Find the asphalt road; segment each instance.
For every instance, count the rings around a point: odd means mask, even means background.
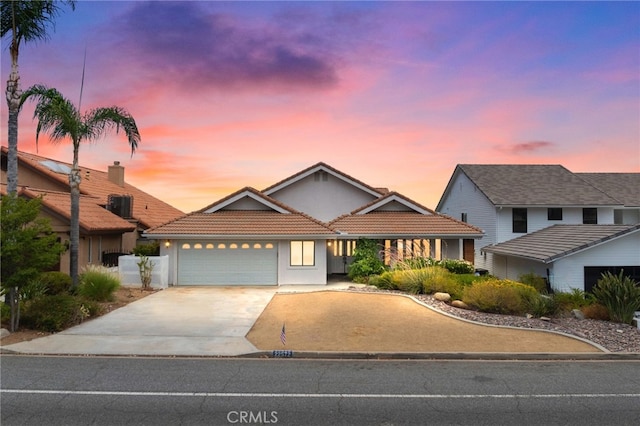
[[[640,361],[546,361],[542,362],[494,361],[416,361],[257,359],[110,358],[104,357],[31,357],[3,355],[1,361],[1,425],[194,425],[267,424],[290,425],[557,425],[623,425],[640,424]]]

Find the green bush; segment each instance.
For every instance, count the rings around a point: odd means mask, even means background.
[[[533,287],[540,293],[547,293],[547,282],[545,278],[534,273],[528,273],[520,276],[519,279],[520,282],[529,285]]]
[[[462,297],[463,290],[464,286],[461,282],[457,280],[455,275],[442,267],[436,266],[429,268],[429,276],[422,282],[424,293],[430,294],[438,292],[442,292],[449,293],[453,299],[458,299]]]
[[[47,287],[46,294],[49,295],[54,295],[66,293],[70,292],[72,288],[72,281],[71,277],[67,274],[62,272],[56,271],[51,271],[47,272],[43,272],[40,276],[40,281]]]
[[[552,295],[559,311],[571,311],[574,309],[580,309],[590,305],[595,302],[595,297],[591,294],[575,288],[570,292],[557,292]]]
[[[132,251],[133,254],[137,256],[158,256],[160,253],[160,246],[158,241],[152,241],[154,242],[143,244],[138,244]]]
[[[553,297],[545,294],[536,293],[530,294],[526,292],[523,296],[526,312],[536,317],[551,316],[555,314],[558,309],[558,305]]]
[[[105,267],[91,265],[84,269],[80,276],[80,283],[78,287],[78,294],[90,300],[103,302],[113,300],[113,294],[120,286],[120,281],[118,276],[112,273]]]
[[[420,294],[424,293],[423,283],[429,276],[429,268],[425,268],[421,269],[417,269],[397,270],[392,272],[392,281],[398,290],[413,294]]]
[[[22,317],[23,324],[28,327],[33,329],[50,332],[57,332],[80,323],[89,316],[88,310],[79,298],[68,294],[58,294],[56,295],[50,295],[32,300],[26,303]]]
[[[456,274],[467,274],[474,273],[475,269],[474,265],[464,260],[454,259],[446,259],[441,262],[442,266],[450,272]]]
[[[348,277],[355,282],[366,282],[368,277],[372,275],[378,275],[385,271],[385,267],[379,256],[379,248],[377,242],[365,238],[361,238],[357,242],[353,257],[353,261],[349,268]]]
[[[634,312],[640,310],[640,286],[629,277],[624,275],[624,271],[621,270],[619,274],[615,275],[610,272],[604,272],[593,289],[593,293],[597,300],[607,308],[611,320],[617,322],[631,324],[634,316]]]
[[[35,279],[30,281],[19,289],[20,297],[23,300],[30,300],[47,295],[49,290],[47,283],[40,278]]]
[[[375,286],[378,288],[388,290],[397,290],[397,288],[393,281],[393,272],[389,271],[386,271],[379,275],[373,275],[369,277],[368,284]]]
[[[470,286],[464,289],[462,300],[469,305],[476,308],[481,311],[486,312],[505,314],[524,314],[528,307],[526,301],[531,300],[538,295],[534,288],[524,284],[508,280],[488,279],[475,282]]]
[[[7,323],[10,321],[11,313],[11,307],[7,304],[3,302],[0,302],[0,322],[3,324]]]

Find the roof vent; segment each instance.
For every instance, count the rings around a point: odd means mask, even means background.
[[[111,194],[108,198],[107,210],[123,218],[128,219],[133,218],[133,196],[129,195],[125,195]]]

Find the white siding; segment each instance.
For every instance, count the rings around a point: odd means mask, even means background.
[[[552,288],[559,291],[569,291],[574,288],[580,289],[584,290],[584,266],[640,266],[640,231],[635,233],[618,238],[592,248],[558,260],[553,267],[553,275],[551,279]]]
[[[457,173],[453,178],[449,191],[443,199],[439,208],[439,212],[459,220],[462,218],[462,213],[467,213],[467,223],[476,226],[485,232],[485,235],[480,239],[474,241],[475,251],[474,259],[476,267],[491,270],[490,265],[491,254],[481,255],[481,247],[496,243],[496,210],[493,205],[486,197],[466,175],[462,173]]]
[[[294,209],[303,212],[321,221],[328,222],[342,215],[350,212],[373,201],[376,197],[326,172],[326,180],[318,179],[314,173],[269,195]]]
[[[506,257],[502,255],[493,255],[493,274],[499,278],[519,281],[521,275],[532,273],[547,278],[547,268],[551,268],[551,265],[547,265],[541,262],[521,258],[511,257]]]
[[[315,240],[315,265],[311,266],[290,266],[290,248],[289,241],[281,241],[279,245],[278,270],[278,285],[289,285],[296,284],[323,285],[327,283],[326,244],[326,240]]]

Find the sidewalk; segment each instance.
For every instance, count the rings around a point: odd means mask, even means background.
[[[602,348],[589,342],[553,333],[511,329],[508,339],[529,339],[536,348],[548,347],[550,351],[526,351],[515,354],[507,351],[508,345],[491,343],[504,338],[505,329],[472,324],[432,310],[409,297],[387,295],[394,303],[381,303],[372,312],[365,304],[366,294],[341,301],[332,297],[341,292],[318,293],[329,290],[343,290],[355,284],[348,282],[337,282],[324,286],[238,287],[172,287],[146,297],[105,315],[54,335],[2,347],[2,353],[64,355],[226,357],[239,356],[267,357],[284,355],[271,350],[286,349],[285,356],[320,358],[392,358],[527,359],[569,358],[574,359],[625,359],[618,354],[611,354]],[[278,308],[277,303],[270,304],[277,293],[279,302],[288,293],[319,292],[305,297],[301,294],[288,298],[297,302],[286,307],[290,320],[298,314],[297,325],[308,319],[312,321],[306,328],[323,327],[313,309],[320,309],[326,319],[336,319],[338,310],[345,311],[344,318],[331,326],[335,332],[356,315],[361,315],[359,322],[369,324],[372,318],[384,317],[383,324],[393,317],[406,318],[410,323],[416,314],[428,316],[428,324],[437,324],[437,328],[428,331],[428,340],[441,343],[436,350],[419,352],[402,350],[402,345],[398,345],[398,350],[365,350],[361,348],[350,351],[350,346],[328,334],[329,345],[319,350],[297,339],[295,329],[289,331],[289,346],[283,346],[279,340],[281,318],[275,314],[277,327],[271,323],[263,334],[273,340],[265,344],[256,343],[262,350],[250,343],[261,341],[254,336],[260,333],[260,325],[271,320]],[[469,353],[459,349],[456,343],[467,338],[485,341],[488,346]],[[393,337],[401,326],[387,331]],[[322,306],[322,299],[332,300],[332,304]],[[482,329],[482,339],[477,339],[477,327]],[[387,312],[383,312],[389,305],[395,305]],[[251,342],[246,337],[252,331]],[[458,338],[450,339],[457,332]]]

